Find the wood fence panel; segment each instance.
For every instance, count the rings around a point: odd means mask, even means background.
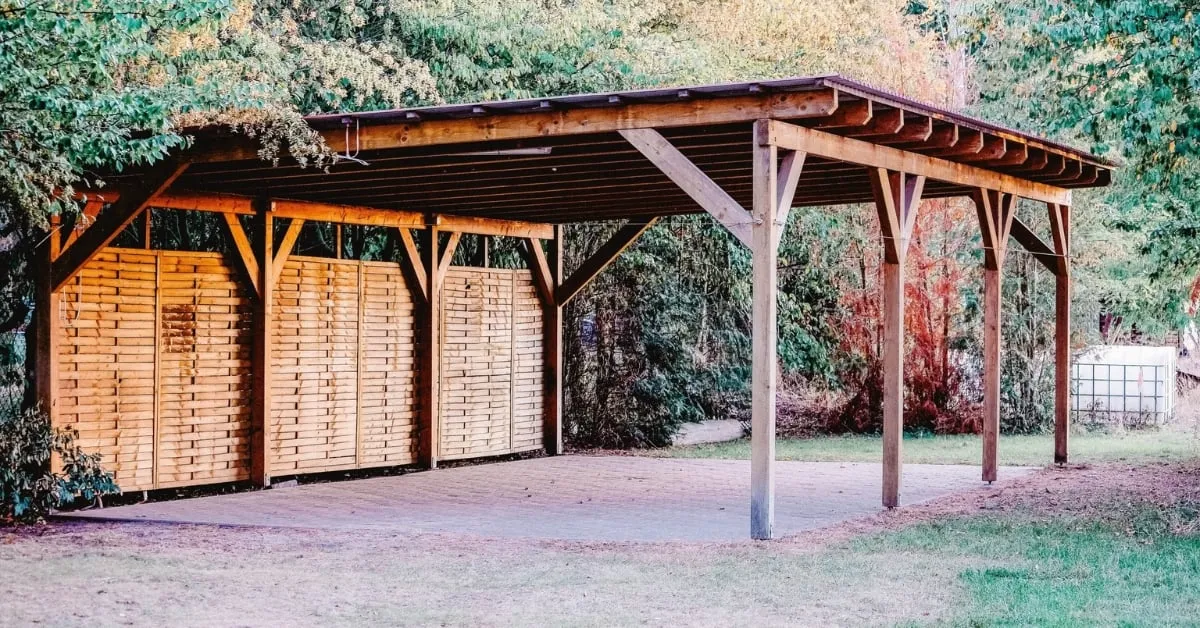
[[[249,478],[252,380],[253,302],[235,269],[221,254],[105,248],[62,292],[58,425],[76,427],[83,449],[102,454],[102,463],[126,491],[245,480]],[[414,463],[416,459],[416,389],[415,304],[398,264],[291,256],[281,271],[275,294],[273,401],[269,430],[274,451],[273,476]],[[448,270],[443,295],[442,458],[459,459],[533,450],[542,447],[542,309],[530,271],[455,267]]]
[[[361,374],[360,407],[360,467],[408,464],[414,463],[416,458],[416,371],[414,303],[398,263],[363,262],[364,289],[362,326],[363,356],[360,365]]]
[[[358,262],[293,256],[284,265],[276,286],[273,367],[273,404],[269,429],[274,449],[272,475],[286,475],[352,468],[356,466],[357,434],[358,319],[359,311]]]
[[[508,453],[511,449],[511,378],[513,357],[512,346],[512,271],[500,269],[451,268],[447,271],[442,292],[441,450],[439,456],[443,459],[457,459]]]
[[[443,328],[441,394],[441,459],[458,459],[503,454],[542,448],[542,318],[541,305],[530,271],[520,270],[453,267],[448,270],[443,289]]]
[[[72,427],[79,431],[78,444],[87,452],[100,454],[102,467],[111,472],[124,491],[154,489],[155,385],[155,315],[156,253],[144,251],[107,249],[95,256],[61,292],[59,319],[62,329],[59,376],[59,425]]]
[[[513,276],[514,292],[514,332],[513,337],[515,358],[514,367],[512,405],[513,426],[512,431],[512,448],[514,452],[536,450],[543,447],[544,406],[544,362],[543,307],[532,278],[528,272],[515,272]]]
[[[159,416],[156,449],[158,488],[244,480],[249,478],[249,435],[251,406],[251,357],[253,304],[235,273],[220,254],[165,252],[160,254]]]

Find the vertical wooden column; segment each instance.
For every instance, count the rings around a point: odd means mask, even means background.
[[[924,185],[924,178],[871,167],[868,172],[881,228],[884,251],[883,276],[883,419],[883,461],[882,504],[889,509],[899,505],[902,473],[902,450],[904,399],[905,289],[905,263],[907,250],[915,224],[917,208]]]
[[[62,332],[60,322],[60,293],[52,287],[52,263],[60,256],[62,243],[60,218],[56,215],[50,217],[50,230],[41,255],[42,262],[35,272],[35,305],[36,359],[34,376],[37,399],[43,412],[47,414],[52,426],[58,427],[59,343]],[[51,461],[52,472],[61,472],[61,460],[55,455]]]
[[[905,306],[903,256],[898,263],[885,262],[883,266],[883,320],[884,324],[883,351],[883,452],[882,459],[883,469],[882,502],[884,507],[893,508],[899,505],[902,468],[902,453],[904,394],[904,328]]]
[[[1001,370],[1000,366],[1001,338],[1000,316],[1001,304],[1001,283],[1000,269],[984,269],[983,274],[984,327],[983,338],[983,389],[984,395],[982,425],[982,480],[992,482],[997,479],[998,441],[1000,418],[1000,388]]]
[[[1071,321],[1070,227],[1070,205],[1049,204],[1050,223],[1055,255],[1055,397],[1054,406],[1055,428],[1055,441],[1054,462],[1065,465],[1068,461],[1068,445],[1070,425],[1071,350],[1070,345]]]
[[[753,198],[751,239],[752,259],[752,359],[751,392],[752,411],[751,420],[751,536],[755,539],[769,539],[773,538],[777,362],[777,249],[779,225],[777,219],[777,148],[760,140],[754,143],[752,156]],[[756,132],[755,138],[764,137]]]
[[[272,406],[272,374],[274,322],[274,286],[275,282],[272,202],[266,198],[255,202],[255,256],[257,260],[257,282],[258,292],[254,320],[254,339],[252,359],[253,377],[252,382],[252,420],[250,434],[251,482],[257,486],[265,487],[270,485],[272,449],[270,430]]]
[[[983,386],[984,392],[982,426],[982,480],[993,483],[997,478],[998,456],[998,440],[1000,424],[1001,335],[1001,272],[1015,212],[1015,198],[1008,194],[990,190],[979,190],[974,196],[981,229],[984,250],[983,295],[984,322],[983,339]]]
[[[418,416],[419,429],[418,444],[418,463],[433,470],[437,466],[440,434],[440,313],[442,283],[439,271],[439,243],[440,232],[436,226],[430,225],[423,233],[423,245],[420,250],[421,268],[425,274],[425,287],[426,299],[419,304],[421,311],[417,321],[419,353],[418,370],[418,395],[420,400]]]
[[[544,417],[543,432],[544,446],[548,455],[557,455],[563,452],[562,390],[563,381],[562,356],[562,318],[563,306],[555,297],[558,287],[562,285],[564,241],[563,227],[557,224],[554,228],[554,238],[549,242],[548,263],[548,290],[550,299],[543,302],[543,357],[544,369],[543,390]],[[530,245],[541,246],[535,240]]]

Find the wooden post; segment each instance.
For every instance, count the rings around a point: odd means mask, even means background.
[[[987,482],[993,482],[997,479],[998,439],[1000,419],[1000,388],[1001,370],[1000,366],[1001,336],[1000,316],[1001,306],[1001,270],[985,268],[983,272],[984,288],[983,294],[984,310],[983,356],[984,364],[984,398],[982,422],[983,442],[982,471],[982,479]]]
[[[417,321],[419,353],[418,372],[418,394],[420,401],[418,416],[419,431],[418,444],[418,462],[431,470],[437,467],[440,436],[440,406],[439,402],[440,386],[440,296],[442,283],[439,271],[439,228],[431,225],[423,232],[424,241],[420,251],[421,267],[425,274],[426,299],[419,304],[421,311]]]
[[[1055,257],[1055,355],[1055,441],[1054,462],[1065,465],[1068,461],[1068,445],[1070,425],[1070,388],[1071,350],[1070,346],[1071,314],[1070,235],[1070,205],[1048,204]]]
[[[53,288],[52,264],[59,257],[62,240],[60,218],[56,215],[50,217],[50,232],[43,247],[42,262],[36,270],[35,303],[36,362],[34,375],[37,398],[42,410],[49,418],[51,426],[58,428],[59,342],[62,332],[60,324],[60,293]],[[51,469],[54,473],[61,471],[61,461],[58,456],[52,456]]]
[[[899,505],[901,477],[904,399],[904,342],[905,294],[903,256],[899,263],[883,263],[883,366],[883,453],[882,457],[883,471],[882,504],[887,508],[893,508]]]
[[[1012,195],[990,190],[978,190],[974,195],[982,236],[984,251],[984,280],[983,384],[984,394],[982,424],[983,439],[982,480],[993,483],[997,478],[998,456],[998,439],[1000,424],[1001,332],[1001,272],[1015,215],[1015,199]]]
[[[1071,282],[1069,274],[1055,276],[1056,295],[1055,360],[1055,444],[1054,461],[1058,464],[1066,464],[1068,460],[1068,444],[1070,425],[1070,405],[1071,383],[1070,379],[1071,359],[1070,347],[1071,315]]]
[[[777,148],[758,140],[760,134],[756,132],[752,158],[753,194],[752,225],[750,239],[752,254],[752,365],[751,388],[752,413],[751,418],[751,537],[760,540],[773,538],[774,510],[774,489],[777,339],[777,247],[779,226],[777,222]],[[762,126],[765,121],[758,121],[755,126]]]
[[[882,457],[883,467],[882,502],[887,509],[899,506],[901,489],[904,397],[904,334],[905,303],[904,266],[907,250],[915,224],[917,208],[924,186],[924,178],[871,167],[868,171],[882,232],[884,251],[883,276],[883,453]]]
[[[273,290],[276,275],[273,271],[274,255],[272,202],[266,199],[256,202],[255,224],[255,242],[258,277],[258,292],[255,311],[254,326],[252,420],[250,434],[250,447],[251,461],[250,480],[255,486],[266,487],[271,484],[271,471],[272,447],[270,433],[272,405],[272,389],[274,314]]]
[[[550,242],[548,260],[549,272],[549,290],[550,302],[544,302],[543,327],[544,372],[543,387],[544,420],[543,435],[547,455],[561,454],[563,450],[562,397],[562,305],[555,297],[558,287],[562,285],[563,273],[563,227],[557,224],[554,229],[554,237]],[[530,246],[541,246],[537,241],[531,239]]]

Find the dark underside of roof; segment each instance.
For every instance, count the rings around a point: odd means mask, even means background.
[[[557,223],[695,213],[702,209],[617,132],[514,140],[461,143],[362,152],[356,156],[368,165],[344,161],[326,170],[283,164],[277,167],[261,161],[196,163],[173,185],[172,190],[247,195],[414,211]],[[837,85],[840,111],[866,104],[872,106],[874,126],[858,121],[840,126],[828,118],[805,118],[792,122],[873,143],[930,155],[1064,188],[1095,187],[1109,183],[1111,163],[1061,146],[919,104],[843,81]],[[751,207],[752,122],[659,129],[667,139],[745,208]],[[794,205],[805,206],[871,202],[871,191],[865,167],[810,156],[805,162]],[[499,104],[418,109],[401,112],[354,114],[353,119],[364,127],[403,115],[419,124],[484,115],[521,115],[520,107],[546,106],[546,101],[520,101],[500,111]],[[725,93],[694,88],[628,93],[576,106],[631,105],[641,93],[651,102],[674,98],[720,99]],[[788,85],[761,83],[725,87],[744,96],[748,85],[753,93],[829,88],[831,77],[816,77]],[[984,144],[981,154],[953,155],[933,140],[951,133]],[[971,189],[929,179],[923,197],[940,198],[971,194]],[[309,119],[317,129],[341,123],[328,115]],[[928,127],[928,139],[914,139],[913,130]],[[889,119],[901,124],[879,125]],[[1017,150],[1024,159],[1011,159]],[[999,145],[1000,153],[986,156]]]

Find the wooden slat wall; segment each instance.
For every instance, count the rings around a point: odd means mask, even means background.
[[[161,252],[108,248],[87,264],[79,276],[62,291],[60,393],[59,423],[79,429],[81,448],[102,454],[102,465],[112,472],[124,491],[240,480],[247,477],[249,409],[249,300],[222,257],[213,253]]]
[[[76,427],[84,450],[99,453],[124,490],[146,490],[248,479],[253,302],[231,264],[219,254],[105,248],[62,293],[58,424]],[[269,429],[274,450],[273,476],[415,463],[417,402],[414,301],[398,264],[291,256],[283,268],[275,293],[274,403]],[[443,294],[442,459],[458,459],[533,450],[542,447],[542,311],[530,271],[452,267],[447,273]]]
[[[513,422],[511,447],[514,452],[535,450],[543,447],[544,404],[543,385],[544,352],[543,347],[543,308],[531,275],[527,272],[513,272],[515,326],[513,338],[515,357],[512,403]]]
[[[414,304],[399,265],[394,263],[363,262],[364,294],[363,305],[363,352],[360,401],[361,415],[361,448],[360,467],[409,464],[416,461],[416,394]]]
[[[108,249],[93,258],[61,293],[60,393],[58,417],[61,425],[74,427],[79,433],[79,445],[88,452],[101,454],[103,467],[113,473],[117,482],[127,490],[153,489],[155,401],[154,384],[156,254],[152,252]]]
[[[251,356],[253,304],[234,273],[220,254],[163,252],[159,256],[160,314],[158,433],[156,442],[157,488],[243,480],[249,477],[249,441],[251,386]]]
[[[280,475],[337,470],[356,467],[357,431],[359,285],[358,262],[293,256],[286,263],[276,284],[273,367],[273,395],[271,423],[268,427],[274,449],[272,475]]]
[[[443,288],[441,407],[441,458],[449,460],[503,454],[541,447],[541,309],[530,272],[526,270],[463,268],[448,269]]]

